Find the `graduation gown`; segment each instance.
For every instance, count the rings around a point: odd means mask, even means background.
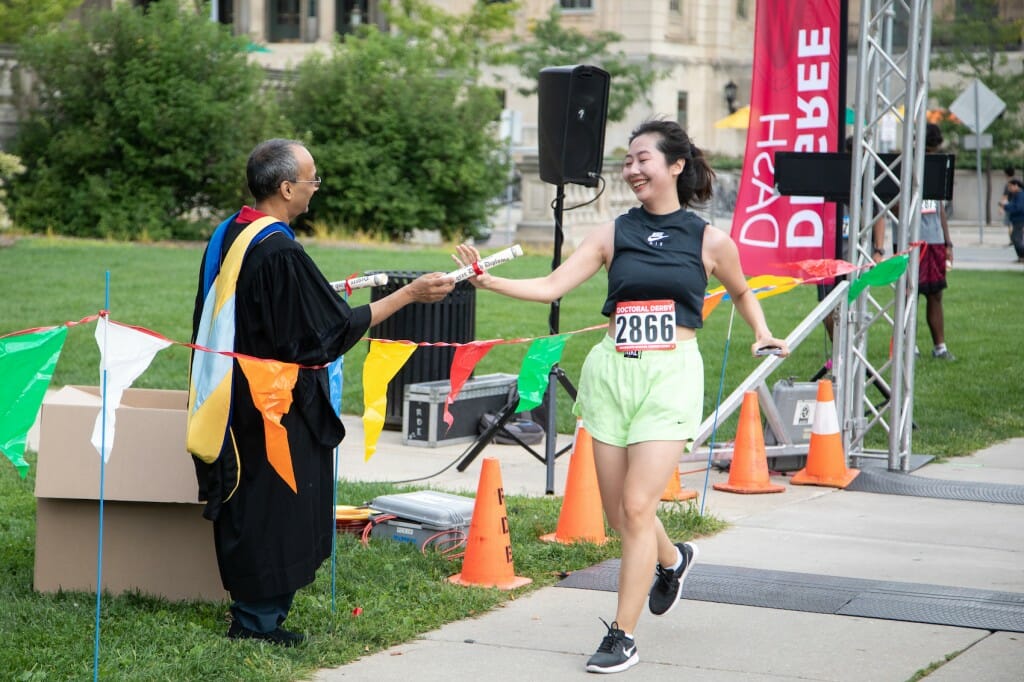
[[[272,470],[267,457],[263,418],[254,405],[244,373],[236,362],[232,382],[230,434],[217,460],[210,465],[194,458],[204,516],[213,521],[215,549],[223,585],[236,600],[260,600],[288,593],[312,582],[318,567],[330,555],[334,525],[333,494],[333,449],[344,437],[344,428],[331,403],[326,369],[299,369],[291,407],[281,422],[287,432],[297,489],[297,494]],[[366,333],[371,319],[369,305],[351,308],[334,290],[299,243],[282,233],[274,233],[250,248],[243,261],[236,286],[235,352],[308,366],[326,365],[346,352]],[[205,253],[203,258],[222,257],[245,226],[235,221],[228,228],[221,254]],[[198,328],[203,304],[203,287],[201,274],[193,323],[193,338]]]

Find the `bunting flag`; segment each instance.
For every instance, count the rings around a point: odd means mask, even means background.
[[[891,284],[899,279],[907,269],[909,260],[909,254],[905,253],[890,258],[879,263],[865,272],[851,284],[848,294],[848,302],[852,302],[859,296],[861,292],[869,286],[878,286]]]
[[[288,439],[286,430],[280,420],[290,409],[292,402],[292,391],[297,380],[299,365],[290,363],[238,356],[238,362],[248,382],[253,402],[263,417],[267,458],[271,466],[283,481],[297,494],[297,489]]]
[[[67,334],[67,327],[61,326],[53,329],[0,338],[0,375],[5,378],[0,384],[0,449],[17,469],[22,480],[27,476],[29,466],[24,457],[28,433],[35,421],[55,368]]]
[[[445,401],[443,416],[444,421],[450,429],[454,422],[454,418],[450,412],[450,406],[456,399],[463,386],[476,366],[496,344],[497,340],[489,341],[476,341],[457,347],[454,354],[450,370],[450,390]]]
[[[708,317],[725,297],[726,292],[724,287],[719,287],[714,290],[705,294],[702,311],[702,320],[706,320]]]
[[[519,403],[515,411],[520,412],[530,410],[540,405],[549,381],[550,370],[561,358],[566,343],[569,337],[568,333],[553,336],[537,338],[532,342],[523,361],[518,378]]]
[[[802,280],[791,277],[768,275],[759,275],[748,280],[748,286],[759,300],[787,292],[801,284]],[[706,319],[722,300],[732,300],[725,288],[721,286],[706,293],[704,302],[702,319]]]
[[[364,362],[363,375],[364,407],[363,422],[364,426],[365,448],[364,461],[368,461],[376,451],[376,444],[383,429],[387,405],[386,389],[388,384],[407,361],[418,346],[414,343],[370,341],[370,349]]]
[[[802,280],[792,277],[769,275],[759,275],[748,280],[748,285],[754,292],[757,299],[763,299],[790,291],[800,284]]]
[[[150,365],[157,352],[171,345],[169,341],[111,321],[104,315],[98,319],[94,336],[100,351],[100,385],[105,387],[104,408],[97,416],[91,438],[92,445],[103,458],[108,463],[115,436],[115,416],[124,392]]]
[[[330,399],[331,403],[335,410],[336,414],[340,419],[342,408],[343,371],[344,361],[344,356],[341,356],[329,364],[327,368]]]
[[[858,269],[858,267],[847,261],[834,259],[812,259],[808,260],[798,261],[791,264],[796,270],[807,276],[808,279],[815,280],[823,280],[830,279],[850,273]]]

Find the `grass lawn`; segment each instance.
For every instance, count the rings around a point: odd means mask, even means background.
[[[290,681],[406,640],[442,624],[487,610],[511,597],[502,591],[451,586],[444,579],[459,566],[432,552],[424,556],[405,544],[373,543],[363,548],[353,536],[339,535],[336,611],[332,613],[329,564],[322,568],[315,584],[299,592],[289,625],[311,635],[311,643],[293,650],[225,639],[226,608],[224,604],[176,603],[140,596],[107,597],[102,600],[100,677],[121,680],[257,679]],[[105,272],[111,273],[110,308],[112,319],[150,329],[181,343],[188,341],[201,245],[147,245],[26,238],[0,251],[0,334],[81,319],[103,308]],[[917,341],[925,356],[916,368],[914,451],[942,456],[963,455],[997,441],[1024,434],[1017,340],[1006,330],[1019,327],[1020,273],[952,271],[946,299],[947,337],[958,362],[932,362],[922,308]],[[0,460],[0,631],[4,636],[0,666],[7,680],[91,679],[95,597],[84,593],[37,595],[32,588],[35,524],[34,453],[28,454],[32,469],[27,480],[19,479],[13,467]],[[560,575],[618,555],[618,544],[565,546],[540,543],[536,536],[555,529],[560,499],[510,497],[507,501],[516,572],[534,579],[528,590],[555,583]],[[454,269],[446,249],[309,245],[308,250],[331,280],[366,270],[421,271]],[[477,292],[477,338],[537,337],[547,333],[548,306],[502,299],[488,292]],[[98,355],[91,324],[71,328],[53,384],[98,384]],[[705,411],[710,414],[717,394],[730,311],[727,303],[713,314],[699,337],[706,366]],[[569,332],[600,323],[605,279],[599,276],[562,300],[560,329]],[[775,335],[785,336],[817,303],[811,286],[763,301]],[[185,389],[188,351],[177,344],[160,353],[135,387]],[[831,352],[820,328],[782,366],[775,378],[809,379]],[[690,506],[671,505],[662,514],[670,535],[682,539],[716,532],[722,525],[712,518],[700,518]],[[749,356],[750,330],[736,321],[725,374],[726,395],[757,363]],[[361,413],[360,372],[367,344],[359,344],[346,358],[345,412]],[[517,372],[528,344],[498,345],[479,366],[478,373]],[[535,277],[550,270],[550,254],[535,252],[500,267],[502,275]],[[597,331],[570,338],[561,363],[573,382]],[[367,499],[396,489],[384,484],[345,484],[345,500]],[[568,401],[561,395],[558,411],[561,431],[572,430]],[[353,304],[367,302],[367,291],[354,293]],[[719,438],[729,438],[731,423],[722,424]]]

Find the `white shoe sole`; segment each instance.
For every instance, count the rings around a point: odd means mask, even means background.
[[[638,652],[635,652],[632,656],[622,663],[616,666],[605,668],[588,664],[586,667],[586,672],[597,673],[615,673],[624,671],[628,669],[639,662]]]

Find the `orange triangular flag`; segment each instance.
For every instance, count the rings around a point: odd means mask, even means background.
[[[297,488],[286,430],[281,423],[281,419],[289,410],[292,403],[292,390],[296,382],[299,368],[297,364],[243,357],[239,356],[238,361],[249,384],[253,403],[263,416],[266,448],[268,461],[277,474],[297,493]]]

